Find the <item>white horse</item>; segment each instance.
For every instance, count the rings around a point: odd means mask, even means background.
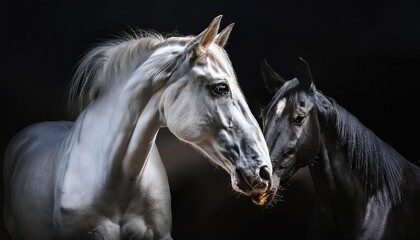
[[[267,147],[258,124],[251,112],[239,87],[229,58],[223,48],[231,31],[233,23],[217,35],[221,16],[217,16],[200,35],[164,38],[158,34],[144,34],[140,37],[107,43],[94,49],[86,55],[79,67],[72,84],[75,98],[80,106],[79,115],[74,122],[63,121],[38,123],[23,130],[12,139],[7,148],[4,162],[5,196],[4,216],[6,225],[13,239],[171,239],[171,217],[169,185],[164,167],[155,144],[156,136],[160,128],[167,127],[179,139],[193,146],[230,174],[233,189],[248,196],[258,196],[270,189],[272,168]]]

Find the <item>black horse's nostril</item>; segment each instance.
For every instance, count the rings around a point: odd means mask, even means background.
[[[260,169],[259,173],[259,177],[260,175],[261,179],[268,181],[270,181],[271,177],[271,175],[267,166],[264,166]]]

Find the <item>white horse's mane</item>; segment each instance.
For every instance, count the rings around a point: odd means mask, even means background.
[[[111,80],[118,80],[117,76],[122,73],[130,73],[143,63],[144,59],[139,60],[140,56],[146,55],[157,48],[166,44],[172,44],[176,43],[184,45],[194,39],[194,36],[179,36],[175,33],[169,34],[165,36],[154,31],[138,30],[130,34],[125,32],[115,39],[109,40],[102,43],[86,53],[80,61],[70,84],[70,90],[68,102],[72,114],[78,115],[88,104],[95,100],[101,87]],[[231,76],[235,75],[233,68],[227,54],[222,47],[211,47],[208,56]],[[159,69],[159,65],[155,65],[155,69]],[[161,62],[155,64],[160,64],[165,65]]]
[[[71,111],[76,114],[80,113],[86,106],[96,98],[100,87],[108,79],[116,79],[112,77],[122,72],[128,71],[132,68],[141,64],[143,62],[137,62],[136,66],[132,65],[137,61],[132,61],[134,58],[147,53],[164,43],[168,39],[161,34],[153,31],[137,30],[130,34],[125,32],[115,39],[109,40],[102,43],[86,53],[79,62],[74,75],[70,83],[70,90],[68,102]]]

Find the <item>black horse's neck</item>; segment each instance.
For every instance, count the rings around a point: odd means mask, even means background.
[[[390,146],[381,140],[354,117],[332,99],[326,98],[319,91],[316,95],[320,128],[320,148],[316,157],[316,163],[309,167],[314,186],[317,201],[313,223],[310,227],[308,233],[311,239],[381,239],[385,238],[394,239],[401,237],[416,236],[412,239],[417,239],[420,233],[418,228],[420,209],[417,204],[420,200],[419,188],[420,184],[420,170],[409,162]]]
[[[330,163],[332,172],[338,179],[342,178],[343,187],[348,188],[357,185],[357,191],[363,190],[364,194],[368,197],[374,195],[383,200],[388,200],[394,203],[398,203],[401,198],[401,186],[402,182],[401,163],[398,158],[403,158],[390,146],[377,137],[373,132],[366,127],[354,116],[335,102],[333,99],[326,97],[318,92],[316,96],[317,100],[318,114],[318,120],[320,124],[323,147],[321,147],[319,157]],[[321,155],[323,148],[325,153]]]

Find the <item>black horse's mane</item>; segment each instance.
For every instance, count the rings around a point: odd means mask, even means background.
[[[402,178],[400,168],[397,161],[398,154],[391,146],[384,142],[369,129],[360,122],[355,116],[335,102],[332,98],[328,98],[332,104],[336,114],[334,114],[336,119],[335,124],[339,137],[340,142],[347,148],[348,157],[350,161],[351,167],[354,172],[367,192],[374,196],[378,196],[383,200],[390,199],[392,203],[398,203],[401,199],[401,194]]]

